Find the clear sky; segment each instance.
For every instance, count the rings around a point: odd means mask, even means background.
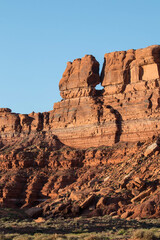
[[[87,54],[93,54],[102,66],[104,54],[108,52],[122,50],[134,49],[146,47],[155,44],[160,44],[160,0],[0,0],[0,107],[7,107],[11,108],[13,112],[24,113],[49,111],[53,109],[53,103],[61,100],[59,93],[58,84],[66,67],[67,61],[72,61],[76,58],[80,58]]]

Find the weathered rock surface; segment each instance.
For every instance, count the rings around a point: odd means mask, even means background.
[[[86,56],[81,59],[77,59],[73,61],[73,63],[69,62],[67,63],[67,67],[64,73],[63,74],[61,81],[60,79],[59,87],[62,98],[66,99],[67,98],[72,98],[88,96],[92,95],[95,86],[100,83],[99,70],[99,64],[96,60],[92,55],[84,55]]]
[[[160,45],[155,45],[142,49],[115,52],[105,54],[104,63],[101,75],[99,77],[99,64],[93,56],[87,55],[81,59],[77,59],[67,64],[67,67],[59,84],[60,92],[62,97],[62,101],[54,104],[54,108],[51,112],[24,114],[18,114],[12,113],[10,109],[0,108],[0,136],[3,141],[11,139],[14,136],[23,137],[33,132],[49,131],[58,136],[61,142],[69,146],[79,148],[97,147],[103,145],[112,145],[118,142],[133,142],[145,140],[150,137],[160,132],[160,123],[159,119],[160,103]],[[104,90],[96,90],[95,86],[101,82]]]
[[[107,215],[130,219],[133,218],[145,218],[160,217],[160,176],[159,149],[152,154],[145,157],[144,154],[153,141],[149,139],[147,142],[131,143],[118,143],[111,147],[90,148],[85,150],[75,149],[65,146],[53,135],[49,136],[41,133],[38,133],[17,142],[17,140],[11,145],[6,145],[0,148],[0,159],[1,163],[0,168],[0,203],[2,207],[22,207],[29,216],[36,217],[40,216],[44,218],[60,216],[71,217],[84,215],[87,216]]]
[[[40,113],[23,114],[13,113],[9,108],[0,108],[0,206],[17,207],[23,207],[31,215],[46,217],[88,215],[86,216],[108,215],[116,217],[128,218],[159,217],[160,213],[160,173],[159,161],[160,141],[158,135],[160,131],[160,45],[155,45],[144,49],[123,51],[105,54],[105,58],[101,76],[99,76],[99,64],[93,56],[87,55],[83,58],[68,63],[59,85],[62,101],[54,104],[53,110],[48,112]],[[104,90],[96,90],[95,86],[101,82]]]
[[[105,54],[105,59],[103,69],[101,75],[101,82],[105,89],[98,91],[92,91],[91,94],[82,94],[70,97],[69,97],[54,105],[54,111],[55,117],[53,121],[54,127],[55,128],[54,132],[60,139],[64,143],[68,145],[81,148],[104,145],[111,145],[120,141],[128,141],[132,142],[140,140],[144,140],[158,132],[159,132],[159,92],[160,46],[156,45],[144,49],[123,51]],[[69,91],[73,92],[72,87]]]

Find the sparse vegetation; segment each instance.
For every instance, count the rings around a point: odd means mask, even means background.
[[[155,235],[153,231],[149,230],[148,230],[141,229],[137,230],[134,232],[133,239],[140,240],[158,240],[158,239]]]
[[[0,235],[0,240],[5,240],[5,236],[2,232]]]
[[[107,240],[111,239],[118,240],[118,239],[125,240],[133,238],[137,240],[158,240],[160,237],[160,228],[159,219],[149,219],[139,221],[133,220],[127,221],[123,219],[114,219],[108,216],[90,218],[82,217],[66,219],[62,218],[51,218],[42,222],[36,222],[25,215],[22,210],[4,209],[0,208],[0,240],[77,240]]]
[[[118,231],[118,235],[125,235],[126,234],[126,230],[125,229],[121,229]]]

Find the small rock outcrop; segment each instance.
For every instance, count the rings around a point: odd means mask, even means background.
[[[82,97],[89,96],[93,94],[94,88],[96,85],[100,83],[99,70],[99,64],[96,60],[92,55],[87,55],[81,59],[77,59],[72,62],[74,63],[68,62],[67,65],[66,69],[63,74],[62,78],[59,83],[59,87],[61,96],[64,99],[69,99],[78,97]]]

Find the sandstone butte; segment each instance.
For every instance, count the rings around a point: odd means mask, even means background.
[[[62,215],[74,216],[86,214],[91,216],[108,214],[112,216],[125,218],[148,217],[160,217],[160,173],[159,159],[160,107],[160,45],[155,45],[143,49],[113,52],[105,54],[102,71],[99,76],[99,64],[93,55],[87,55],[82,58],[67,63],[67,67],[59,83],[60,94],[62,98],[61,102],[55,103],[53,109],[49,112],[25,114],[12,113],[9,108],[0,108],[0,200],[1,206],[23,207],[29,215],[33,217],[41,216],[46,217]],[[98,84],[103,86],[103,90],[95,90]]]
[[[79,148],[97,147],[103,145],[112,145],[118,142],[133,142],[146,139],[160,131],[159,111],[160,107],[160,94],[159,90],[160,76],[160,46],[156,45],[142,49],[114,52],[105,54],[103,68],[101,75],[99,77],[99,64],[93,56],[87,55],[81,59],[77,59],[72,62],[68,62],[66,69],[59,84],[60,94],[62,97],[62,101],[54,104],[53,110],[42,113],[20,114],[12,113],[10,109],[0,108],[0,133],[1,139],[12,139],[12,137],[24,138],[24,136],[34,132],[51,132],[58,137],[61,142],[69,146]],[[103,90],[96,90],[95,87],[100,82],[104,88]]]

